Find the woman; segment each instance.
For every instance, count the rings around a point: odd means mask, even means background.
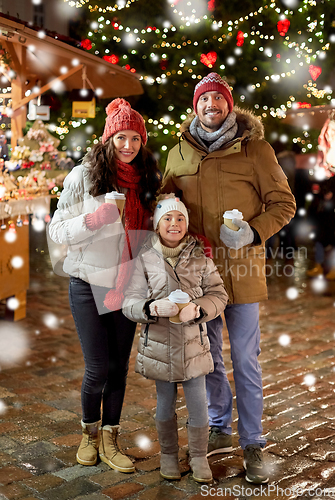
[[[133,472],[135,468],[131,460],[120,451],[117,442],[120,417],[125,391],[128,365],[136,324],[124,316],[121,309],[124,288],[129,280],[129,261],[134,257],[141,242],[140,236],[149,226],[154,201],[160,186],[161,176],[153,155],[146,149],[147,135],[143,118],[123,99],[116,99],[106,107],[107,117],[101,141],[86,154],[81,165],[74,168],[64,181],[64,187],[55,213],[49,228],[50,237],[54,242],[68,245],[67,257],[64,262],[64,271],[70,275],[69,296],[72,313],[82,348],[85,364],[85,372],[82,385],[82,440],[77,453],[77,461],[83,465],[95,465],[98,456],[112,468],[122,472]],[[104,202],[105,193],[116,191],[124,193],[126,198],[122,221],[116,205]],[[107,292],[109,310],[103,303]]]

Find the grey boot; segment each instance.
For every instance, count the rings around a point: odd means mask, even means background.
[[[181,476],[178,465],[178,435],[177,420],[176,415],[173,420],[163,421],[155,419],[156,426],[161,450],[160,473],[163,478],[171,480],[177,480],[181,478]]]
[[[187,425],[189,452],[190,459],[189,463],[191,468],[193,472],[193,479],[198,482],[203,483],[207,483],[211,482],[213,478],[211,470],[209,466],[208,461],[206,457],[208,444],[208,425],[201,427],[195,427]]]

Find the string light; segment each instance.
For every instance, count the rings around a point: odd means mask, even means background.
[[[130,7],[132,3],[133,3],[139,0],[128,0],[127,2],[124,0],[120,0],[113,5],[115,6],[108,6],[105,8],[99,8],[96,4],[95,6],[89,5],[88,7],[90,11],[91,12],[95,11],[104,12],[114,12],[122,10],[122,9]],[[64,2],[69,4],[70,7],[80,8],[86,5],[90,0],[63,0]]]
[[[262,68],[254,67],[255,82],[247,84],[247,88],[235,98],[242,102],[247,101],[248,95],[254,92],[257,100],[257,91],[262,91],[268,86],[280,85],[282,81],[297,78],[301,79],[303,92],[305,90],[307,100],[314,98],[331,100],[333,90],[319,89],[315,82],[309,81],[308,67],[319,59],[325,59],[335,38],[325,41],[323,33],[325,14],[314,15],[315,0],[303,0],[297,12],[284,7],[274,0],[243,16],[223,22],[201,10],[199,2],[191,1],[169,1],[171,11],[174,15],[174,22],[166,21],[158,27],[147,27],[139,29],[117,23],[108,18],[108,14],[131,6],[133,2],[141,0],[124,1],[102,8],[92,3],[89,7],[90,12],[97,14],[97,28],[91,28],[88,36],[92,38],[101,34],[101,41],[105,36],[105,47],[112,40],[115,44],[115,50],[120,47],[137,55],[141,44],[149,47],[147,54],[142,55],[143,60],[148,59],[153,64],[160,65],[162,72],[157,76],[143,73],[140,78],[144,85],[153,85],[164,86],[169,82],[174,85],[187,85],[190,77],[195,83],[201,79],[204,67],[199,58],[186,59],[184,49],[191,46],[198,47],[199,43],[194,32],[194,26],[204,22],[212,31],[209,41],[212,48],[203,52],[215,51],[222,54],[222,45],[235,43],[238,31],[244,32],[244,44],[239,47],[240,52],[236,54],[236,46],[227,55],[226,61],[220,60],[220,70],[224,71],[226,67],[234,66],[243,55],[243,51],[252,48],[264,56],[267,61],[273,60],[273,73],[268,72],[264,74]],[[286,56],[278,54],[267,45],[276,39],[274,33],[266,33],[267,23],[263,22],[271,15],[271,19],[292,19],[298,13],[304,15],[305,25],[301,27],[301,31],[293,32],[292,23],[282,42]],[[262,106],[255,102],[254,107],[256,113],[264,118],[284,118],[295,102],[294,97],[290,96],[283,102],[274,106]],[[148,120],[150,137],[163,137],[170,134],[176,137],[180,136],[180,124],[170,119],[163,127],[162,116],[157,122]],[[140,71],[140,67],[133,68],[127,63],[129,54],[119,55],[119,63],[131,71]],[[86,5],[88,0],[73,1],[63,0],[76,7]],[[180,52],[180,59],[173,54],[174,70],[168,67],[173,52]],[[308,39],[301,40],[301,33],[307,33]],[[108,40],[107,34],[111,28],[115,30]],[[108,47],[102,55],[110,53]],[[176,34],[180,35],[180,40],[176,39]],[[188,112],[185,109],[185,119]]]

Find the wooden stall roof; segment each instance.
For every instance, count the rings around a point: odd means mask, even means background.
[[[43,35],[42,30],[38,31],[27,26],[28,24],[0,14],[0,42],[8,51],[12,59],[12,68],[20,78],[23,83],[29,81],[24,90],[32,89],[38,81],[41,86],[47,86],[51,88],[57,81],[62,82],[66,90],[79,89],[83,88],[83,75],[86,71],[86,88],[90,88],[88,80],[95,89],[102,89],[101,98],[111,98],[142,94],[143,90],[138,75],[116,65],[110,63],[96,56],[53,37],[48,34]],[[20,58],[18,48],[25,57]]]
[[[301,128],[305,126],[314,129],[319,129],[321,130],[324,124],[329,117],[329,113],[335,109],[335,107],[331,105],[321,105],[319,106],[313,106],[309,108],[290,109],[286,113],[286,117],[281,120],[283,123]]]

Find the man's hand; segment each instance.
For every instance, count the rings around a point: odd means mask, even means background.
[[[196,305],[196,304],[191,302],[185,307],[180,311],[179,316],[181,322],[186,322],[191,321],[199,317],[200,315],[200,306]]]
[[[164,298],[165,299],[160,299],[152,302],[149,307],[150,313],[151,316],[164,317],[172,317],[178,314],[179,310],[179,307],[168,299]]]
[[[232,248],[237,250],[247,245],[252,243],[254,240],[254,233],[247,222],[242,220],[237,219],[233,219],[232,222],[241,229],[237,231],[232,230],[225,225],[223,223],[220,228],[220,239],[228,248]]]

